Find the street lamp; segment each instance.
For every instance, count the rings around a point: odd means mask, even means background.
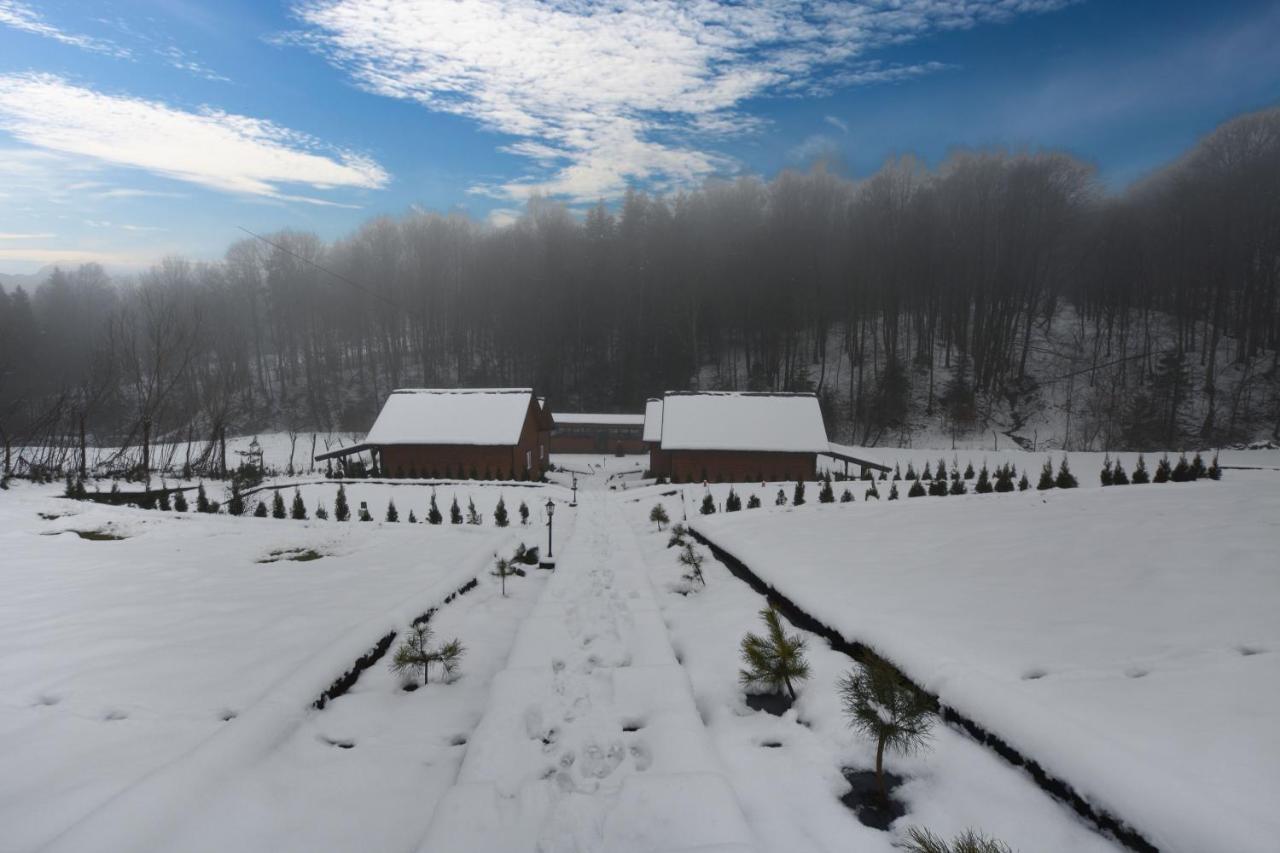
[[[575,507],[577,506],[576,500],[577,478],[575,472],[572,479],[572,501],[570,506]]]
[[[539,568],[554,569],[555,566],[552,548],[553,538],[553,521],[555,504],[549,497],[544,506],[547,521],[548,533],[548,545],[546,559],[539,562]]]

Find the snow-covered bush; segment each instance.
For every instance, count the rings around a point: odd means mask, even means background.
[[[329,515],[324,503],[320,502],[317,506],[314,514],[316,519],[323,520],[328,520]]]
[[[253,515],[258,518],[266,518],[269,514],[265,503],[261,501],[258,501],[256,508]],[[181,503],[185,508],[185,501]],[[178,493],[178,497],[181,498],[181,493]]]
[[[1112,462],[1108,453],[1104,458],[1103,466],[1100,472],[1100,486],[1107,487],[1114,485],[1114,478]]]
[[[1172,474],[1172,467],[1166,453],[1159,461],[1154,475],[1152,479],[1153,483],[1166,483],[1170,481]]]
[[[899,499],[899,495],[896,482],[890,484],[891,485],[887,500],[895,500]]]
[[[854,501],[854,497],[851,491],[846,487],[842,492],[839,499],[841,503],[848,503]]]
[[[795,506],[799,506],[805,504],[805,488],[803,480],[798,480],[795,486],[792,499],[792,504]]]
[[[474,504],[474,500],[469,496],[468,501],[468,507],[466,519],[468,525],[480,525],[482,522],[482,517]]]
[[[820,503],[831,503],[835,501],[835,495],[829,474],[822,482],[822,486],[819,493],[819,499]]]
[[[518,511],[521,518],[521,526],[527,526],[530,512],[527,503],[522,500],[518,508]],[[526,475],[526,480],[528,479]]]

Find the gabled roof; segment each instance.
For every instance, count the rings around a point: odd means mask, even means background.
[[[576,426],[582,425],[593,426],[615,426],[638,427],[644,424],[644,414],[596,413],[566,413],[558,412],[553,415],[557,425]]]
[[[828,451],[829,444],[817,396],[807,393],[705,392],[668,392],[662,402],[661,449],[666,450],[716,450],[819,453]]]
[[[365,444],[377,446],[412,444],[507,446],[518,442],[530,406],[535,405],[535,415],[542,415],[530,388],[507,388],[503,389],[399,389],[391,393],[365,439]]]
[[[660,442],[662,437],[663,400],[659,398],[650,398],[646,403],[643,438],[643,442]]]

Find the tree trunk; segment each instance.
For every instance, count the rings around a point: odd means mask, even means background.
[[[888,795],[883,773],[883,758],[885,742],[883,737],[878,740],[876,755],[876,770],[877,786],[883,800],[888,803]]]

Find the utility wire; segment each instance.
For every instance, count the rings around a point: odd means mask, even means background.
[[[420,311],[408,307],[390,297],[376,291],[293,251],[285,246],[273,241],[242,226],[237,226],[238,229],[256,239],[330,276],[340,282],[358,291],[381,301],[406,313],[414,315],[425,322],[426,318]]]

